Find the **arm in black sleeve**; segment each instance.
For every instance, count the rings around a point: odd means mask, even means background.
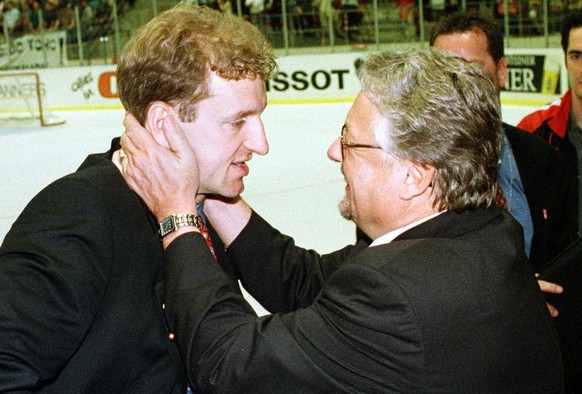
[[[108,252],[111,248],[110,230],[107,211],[103,207],[98,195],[89,185],[66,178],[45,189],[30,202],[7,235],[0,250],[0,392],[15,390],[31,390],[57,375],[83,341],[107,285],[111,269],[111,257]]]
[[[235,265],[237,273],[245,289],[270,312],[288,312],[311,304],[329,276],[338,269],[348,257],[358,252],[368,245],[363,242],[355,246],[348,246],[335,252],[325,255],[321,255],[315,251],[297,247],[292,238],[280,233],[255,212],[253,212],[248,224],[228,248],[228,255]]]
[[[390,279],[365,266],[347,264],[332,275],[312,305],[287,314],[279,314],[257,317],[210,255],[201,236],[194,232],[177,237],[165,251],[166,279],[166,314],[176,333],[176,342],[187,365],[190,381],[198,391],[208,393],[242,393],[353,392],[364,389],[370,392],[381,392],[387,381],[396,388],[403,383],[399,369],[403,363],[410,363],[407,368],[415,369],[418,362],[418,332],[414,330],[414,315],[399,287],[391,284]],[[408,354],[409,359],[392,368],[383,361],[392,357],[391,352]],[[402,327],[408,327],[407,332],[400,332]],[[411,388],[400,386],[405,391]]]

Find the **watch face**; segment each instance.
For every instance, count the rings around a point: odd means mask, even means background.
[[[176,229],[174,217],[173,216],[169,216],[160,222],[160,234],[162,237]]]

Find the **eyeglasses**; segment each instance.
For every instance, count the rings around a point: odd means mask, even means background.
[[[345,140],[345,134],[347,133],[347,129],[346,125],[343,125],[340,136],[340,142],[342,149],[342,160],[344,159],[345,155],[344,150],[348,148],[359,148],[380,149],[384,149],[378,145],[366,144],[349,142]]]

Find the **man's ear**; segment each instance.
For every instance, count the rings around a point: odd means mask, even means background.
[[[401,192],[401,197],[408,200],[421,195],[426,192],[430,193],[435,172],[435,168],[431,166],[417,164],[410,162],[407,163],[406,175]]]
[[[145,122],[145,126],[150,132],[158,144],[169,148],[169,144],[164,134],[163,127],[163,122],[166,117],[174,115],[174,110],[168,103],[157,101],[151,104],[148,109]]]
[[[501,57],[497,65],[497,69],[500,87],[499,85],[500,90],[504,88],[507,80],[507,61],[505,57]]]

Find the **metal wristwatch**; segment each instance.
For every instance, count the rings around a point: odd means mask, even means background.
[[[202,218],[197,214],[173,214],[163,219],[159,224],[159,228],[160,236],[163,237],[172,232],[175,231],[181,227],[188,226],[196,226],[199,230],[202,226]]]

